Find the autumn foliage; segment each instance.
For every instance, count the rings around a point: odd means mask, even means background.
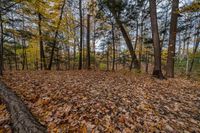
[[[88,71],[24,71],[22,72],[7,72],[3,80],[10,87],[20,96],[34,115],[42,124],[47,125],[49,132],[80,132],[84,133],[89,132],[122,132],[126,133],[137,132],[189,132],[200,132],[199,106],[200,84],[197,82],[177,78],[168,80],[161,81],[145,75],[140,75],[134,76],[130,73],[120,72],[112,73],[114,72]]]

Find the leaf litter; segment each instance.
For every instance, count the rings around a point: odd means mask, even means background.
[[[160,132],[164,133],[175,132],[181,132],[188,133],[192,132],[196,133],[200,132],[200,84],[197,82],[188,80],[181,78],[170,79],[161,81],[146,75],[134,75],[117,72],[87,71],[23,71],[19,72],[7,72],[2,80],[19,95],[31,111],[35,117],[37,117],[41,123],[47,126],[49,132],[61,133],[65,132],[100,133],[104,132],[115,133],[150,132]]]

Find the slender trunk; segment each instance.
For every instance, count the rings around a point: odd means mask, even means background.
[[[167,25],[168,21],[167,23],[168,17],[168,11],[166,11],[165,22],[164,28],[164,32],[162,38],[162,40],[160,44],[161,44],[161,50],[163,48],[164,40],[165,42],[165,37],[167,33]]]
[[[193,57],[190,65],[189,72],[190,74],[192,71],[195,57],[194,59],[194,57],[196,53],[199,46],[199,40],[198,42],[200,31],[199,33],[199,29],[198,29],[195,41],[194,46],[193,53]]]
[[[141,25],[140,29],[141,27],[140,32],[140,41],[139,54],[139,66],[141,70],[142,62],[142,54],[143,40],[143,21],[141,21]]]
[[[186,53],[186,49],[185,51],[186,47],[186,42],[187,38],[186,40],[188,33],[188,25],[185,30],[185,31],[183,39],[183,48],[181,56],[181,60],[184,59],[185,59]]]
[[[137,20],[136,23],[137,21],[136,28],[136,37],[135,42],[134,49],[136,52],[138,40],[138,36],[139,24]]]
[[[11,57],[8,57],[9,70],[12,71],[12,64]]]
[[[115,18],[116,22],[118,25],[121,31],[126,43],[128,48],[131,55],[132,61],[131,60],[130,71],[132,69],[132,65],[134,64],[134,68],[137,69],[139,69],[139,63],[137,59],[137,57],[135,53],[135,49],[134,51],[133,46],[130,38],[129,35],[125,29],[123,25],[120,20],[116,17]]]
[[[186,56],[186,75],[189,76],[189,47],[190,43],[191,33],[192,32],[190,28],[190,30],[188,34],[189,35],[188,38],[187,43]],[[191,26],[191,21],[190,24]]]
[[[14,33],[11,35],[13,36],[14,46],[14,52],[15,56],[14,54],[15,67],[16,71],[18,68],[17,55],[17,45],[16,47],[17,43],[16,45],[16,39]],[[15,27],[14,26],[14,17],[12,12],[12,21],[13,19],[12,26],[13,31]]]
[[[153,39],[154,55],[154,63],[153,76],[154,76],[160,79],[163,79],[164,77],[162,73],[161,66],[161,51],[160,42],[158,30],[157,18],[156,5],[156,0],[149,0],[150,2],[150,13],[151,21],[152,35]]]
[[[79,65],[78,69],[81,70],[82,68],[82,55],[83,41],[82,35],[83,33],[83,29],[82,24],[83,26],[82,15],[82,0],[79,0],[79,8],[80,22],[80,41],[79,54]]]
[[[22,70],[26,69],[25,68],[25,66],[27,71],[28,69],[28,64],[27,60],[26,47],[26,39],[24,35],[22,35],[22,47],[23,51],[22,49],[23,53],[23,65]],[[24,32],[25,30],[25,22],[24,15],[23,13],[22,20],[23,18],[22,23],[22,28]]]
[[[24,46],[25,48],[24,43],[24,34],[21,39],[23,40],[21,40],[22,48],[22,70],[26,69],[25,68],[25,50]],[[22,28],[24,31],[24,15],[23,13],[22,20]]]
[[[66,1],[67,0],[64,0],[63,5],[62,5],[59,19],[55,34],[54,38],[53,45],[51,52],[50,61],[48,68],[48,70],[51,70],[53,60],[55,48],[56,46],[58,34],[59,31],[57,30],[59,30],[63,15],[65,5]]]
[[[96,29],[96,24],[95,17],[92,19],[94,19],[93,32],[93,47],[94,61],[94,69],[96,69],[96,48],[95,44],[96,38],[95,39]]]
[[[116,70],[115,69],[115,50],[116,52],[115,45],[115,30],[114,23],[112,23],[112,37],[113,49],[113,53],[112,66],[112,71]]]
[[[68,70],[72,69],[71,68],[71,62],[70,51],[70,47],[69,45],[67,49],[68,57],[67,55],[68,59],[67,58],[68,61]]]
[[[146,63],[145,72],[148,73],[149,61],[149,57],[147,49],[146,52]]]
[[[107,71],[109,71],[109,46],[108,46],[106,54],[107,62]]]
[[[38,15],[38,23],[39,37],[40,52],[40,67],[42,71],[43,67],[44,67],[45,70],[46,68],[46,64],[44,50],[43,46],[42,31],[41,26],[42,16],[39,12]]]
[[[112,13],[114,18],[115,18],[116,22],[119,27],[121,31],[123,36],[128,48],[131,55],[131,59],[132,59],[130,67],[130,71],[132,69],[132,65],[134,64],[134,68],[137,69],[139,69],[139,63],[137,59],[137,57],[135,53],[135,49],[134,51],[133,46],[129,35],[124,26],[120,20],[115,10],[115,0],[112,0],[108,3],[110,7],[111,8],[109,8]],[[112,4],[111,6],[110,4],[111,2]]]
[[[14,54],[15,65],[15,69],[18,70],[18,66],[17,55],[17,46],[15,36],[14,39],[14,52],[15,56]]]
[[[181,55],[181,42],[182,44],[181,37],[181,32],[179,32],[179,41],[178,54],[178,61],[180,59]]]
[[[76,38],[74,38],[74,42],[73,51],[73,71],[75,69],[76,59]]]
[[[0,12],[0,76],[3,76],[3,42],[4,44],[3,35],[3,24],[2,15]]]
[[[28,60],[26,48],[25,46],[25,58],[26,70],[28,70]],[[25,45],[27,44],[25,43],[24,43]]]
[[[87,18],[87,69],[91,69],[91,65],[90,54],[90,16],[88,13]]]
[[[187,53],[186,60],[186,75],[189,76],[189,41],[187,44],[186,55]]]
[[[167,64],[166,76],[172,78],[174,78],[174,68],[175,56],[176,40],[177,25],[178,13],[176,12],[178,9],[179,4],[179,0],[173,0],[172,5],[171,21],[170,26],[170,33],[169,42],[168,49]]]
[[[87,33],[84,32],[87,32],[87,28],[85,31],[85,18],[84,14],[85,16],[85,11],[83,7],[82,13],[83,23],[82,27],[83,27],[82,31],[83,30],[82,34],[83,38],[82,43],[82,59],[83,57],[82,61],[82,65],[83,69],[86,67],[87,63],[86,59],[86,55],[87,45],[86,47],[87,43],[86,45],[87,41],[86,38],[87,40]],[[86,39],[86,43],[85,41]]]
[[[26,69],[25,68],[25,47],[24,49],[25,45],[24,47],[24,42],[22,38],[22,70]]]
[[[57,56],[56,63],[56,70],[60,70],[59,61],[59,48],[57,48],[56,53],[56,58]]]

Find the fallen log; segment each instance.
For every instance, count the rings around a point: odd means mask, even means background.
[[[11,125],[13,133],[45,133],[47,132],[46,127],[45,127],[36,120],[30,112],[26,106],[22,101],[12,90],[7,87],[4,83],[0,82],[0,94],[2,98],[2,99],[5,103],[9,112],[10,112],[11,118]]]

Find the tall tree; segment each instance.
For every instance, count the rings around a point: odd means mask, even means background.
[[[115,43],[115,31],[114,22],[112,22],[112,41],[113,47],[112,45],[113,49],[113,53],[112,66],[112,71],[116,70],[115,69],[115,53],[116,49],[115,46],[116,48]]]
[[[91,65],[90,52],[90,16],[88,13],[87,18],[87,69],[91,69]]]
[[[82,52],[83,46],[83,40],[82,36],[83,32],[83,28],[82,25],[83,27],[82,13],[82,0],[79,0],[79,9],[80,23],[80,39],[79,54],[79,65],[78,69],[81,70],[82,68],[82,60],[83,56],[82,58],[82,54],[83,50]]]
[[[44,50],[43,44],[42,33],[42,29],[41,25],[42,17],[41,13],[38,12],[38,24],[39,38],[40,52],[40,66],[42,71],[43,67],[44,67],[45,70],[46,68],[46,64]]]
[[[166,73],[167,77],[173,78],[174,76],[174,68],[175,56],[176,40],[177,25],[178,13],[177,13],[179,5],[179,0],[173,0],[172,3],[171,21],[170,26],[170,34],[168,48],[167,64],[167,66]]]
[[[159,35],[158,30],[157,15],[156,8],[157,10],[156,5],[156,0],[149,0],[150,4],[150,15],[151,21],[152,35],[153,39],[154,55],[154,63],[153,76],[158,77],[156,78],[162,79],[164,78],[161,68],[161,49]]]
[[[199,31],[200,27],[196,27],[198,28],[197,32],[195,36],[196,36],[195,39],[193,53],[192,52],[193,57],[189,68],[189,75],[191,73],[193,68],[194,63],[195,59],[194,61],[195,58],[194,57],[197,52],[199,46],[200,40],[200,29]]]
[[[48,68],[48,70],[51,70],[53,60],[55,48],[56,46],[58,35],[59,30],[63,16],[64,9],[66,1],[67,0],[64,0],[62,5],[60,14],[58,22],[56,29],[54,38],[53,45],[51,52],[50,62]]]
[[[128,32],[120,19],[120,16],[119,18],[121,11],[121,10],[123,6],[121,4],[123,3],[121,3],[122,1],[111,0],[109,1],[104,1],[107,3],[105,3],[112,14],[115,20],[117,25],[118,25],[121,32],[123,36],[129,51],[131,56],[132,62],[131,60],[130,70],[132,69],[132,65],[134,64],[134,68],[137,69],[139,69],[139,64],[134,48],[133,49],[133,44],[132,44],[130,36]]]
[[[3,36],[3,23],[2,14],[0,11],[0,76],[4,75],[3,74],[3,41],[4,43]]]

